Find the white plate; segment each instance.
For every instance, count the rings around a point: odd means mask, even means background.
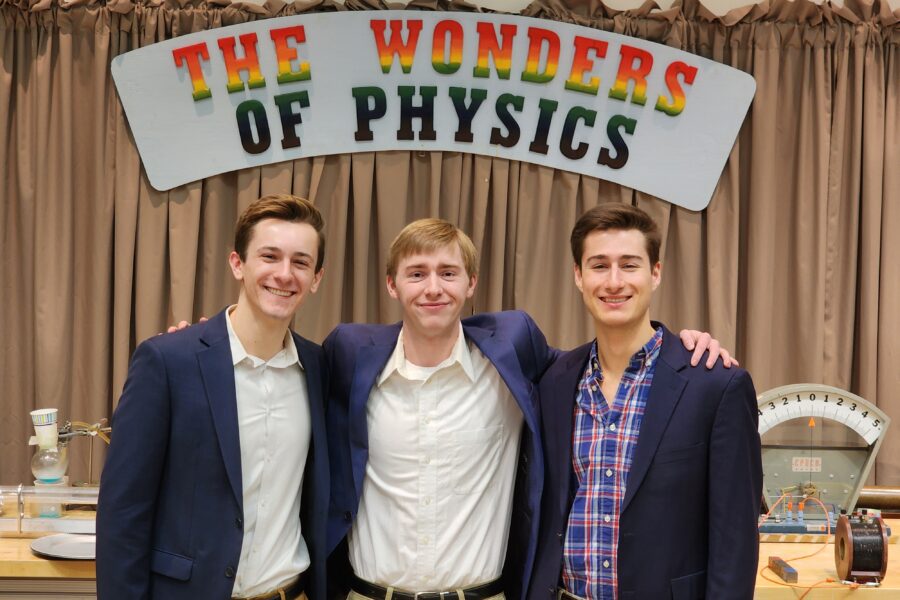
[[[56,558],[86,560],[94,560],[96,551],[96,537],[92,535],[86,535],[62,533],[43,537],[35,539],[31,545],[32,551],[37,555],[50,558]]]

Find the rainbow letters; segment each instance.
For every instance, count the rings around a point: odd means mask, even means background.
[[[660,45],[599,30],[536,19],[497,15],[411,11],[353,11],[283,17],[186,35],[116,57],[111,68],[151,184],[164,189],[228,170],[314,155],[389,149],[464,151],[528,161],[615,181],[695,209],[707,205],[756,86],[749,75],[703,58]]]

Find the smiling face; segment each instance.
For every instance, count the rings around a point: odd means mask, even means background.
[[[324,270],[315,271],[319,242],[317,231],[310,224],[271,219],[263,219],[255,225],[245,253],[246,259],[242,260],[237,252],[232,252],[229,261],[234,277],[242,283],[238,305],[249,309],[256,319],[288,324],[308,293],[316,293]]]
[[[594,320],[596,328],[631,328],[649,325],[649,311],[652,294],[659,284],[661,277],[661,266],[659,262],[651,265],[644,234],[635,229],[610,229],[593,231],[585,237],[581,261],[574,269],[576,285],[582,293],[583,300]]]
[[[474,293],[477,277],[467,273],[458,243],[452,243],[429,252],[418,253],[399,259],[395,275],[387,275],[387,288],[390,295],[401,303],[403,314],[403,329],[411,334],[431,338],[455,334],[465,302]]]

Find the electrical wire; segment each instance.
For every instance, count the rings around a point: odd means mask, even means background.
[[[841,588],[856,589],[860,586],[856,583],[846,583],[840,582],[833,578],[827,578],[815,583],[811,585],[803,585],[790,583],[768,577],[765,573],[766,570],[772,571],[768,565],[764,565],[759,571],[759,575],[764,579],[772,583],[786,587],[805,590],[798,600],[802,600],[815,588],[820,588],[828,584],[838,584],[829,586],[827,589],[837,589]],[[828,510],[824,503],[817,498],[804,496],[802,502],[812,501],[818,504],[823,510],[825,514],[827,526],[826,531],[826,538],[823,544],[818,549],[811,553],[804,555],[787,559],[783,559],[786,564],[790,564],[793,561],[809,558],[818,554],[830,544],[828,537],[831,533],[830,520]],[[775,508],[787,497],[789,492],[785,492],[773,505],[760,521],[759,526],[763,524]]]
[[[765,523],[771,514],[780,503],[788,496],[789,492],[784,492],[777,500],[769,509],[765,515],[763,516],[758,524],[758,527]]]

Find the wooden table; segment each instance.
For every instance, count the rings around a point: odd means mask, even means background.
[[[798,572],[798,585],[808,586],[827,578],[837,578],[834,556],[834,546],[831,542],[816,556],[795,561],[789,561],[794,557],[807,555],[821,547],[821,543],[770,543],[760,543],[760,568],[768,563],[769,556],[777,556],[788,561]],[[889,599],[900,600],[900,546],[897,541],[900,537],[900,520],[885,520],[892,531],[888,552],[888,570],[881,587],[875,588],[860,587],[854,590],[847,587],[825,587],[813,589],[803,600],[851,600],[873,598],[885,600]],[[801,596],[805,589],[781,586],[763,579],[758,573],[757,578],[755,600],[795,599]],[[767,569],[766,573],[771,579],[781,580]]]
[[[27,596],[36,600],[62,598],[68,600],[96,598],[94,561],[50,560],[35,556],[30,549],[32,539],[0,538],[0,597],[19,597],[26,592],[40,592],[45,595]],[[853,590],[846,588],[815,588],[806,596],[806,600],[900,599],[900,530],[900,520],[888,520],[893,534],[889,548],[888,572],[881,588],[860,588]],[[818,555],[790,563],[799,571],[799,585],[810,585],[828,577],[836,578],[833,544],[829,543]],[[760,565],[767,564],[770,555],[787,559],[808,554],[822,545],[818,543],[761,543],[760,548]],[[806,590],[784,587],[770,582],[757,575],[755,600],[797,599]],[[778,579],[776,575],[766,572],[774,579]]]
[[[95,563],[91,560],[50,560],[39,557],[33,554],[30,547],[33,538],[18,538],[2,537],[0,541],[0,598],[22,598],[25,594],[31,600],[49,600],[61,598],[68,600],[92,600],[96,598]]]

